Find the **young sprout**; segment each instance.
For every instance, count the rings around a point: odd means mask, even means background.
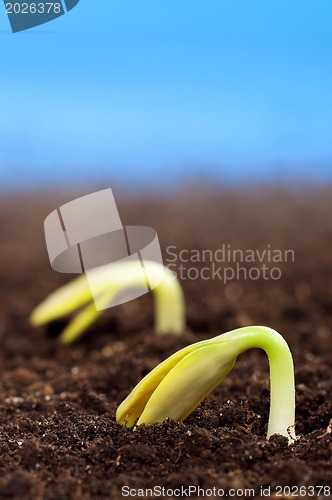
[[[197,407],[206,396],[216,388],[232,369],[238,355],[251,348],[262,348],[268,356],[270,368],[270,411],[267,435],[268,440],[272,434],[280,434],[287,437],[290,443],[295,437],[294,424],[295,410],[294,368],[291,353],[286,342],[281,335],[274,330],[267,327],[257,326],[251,326],[234,330],[213,338],[190,345],[172,355],[150,372],[133,390],[118,408],[116,415],[117,422],[129,427],[163,421],[167,418],[182,421]]]
[[[32,326],[40,326],[71,313],[81,307],[85,306],[74,318],[59,336],[64,343],[70,343],[78,339],[83,333],[97,318],[104,311],[96,308],[87,278],[84,274],[55,291],[33,310],[30,319]],[[155,329],[158,334],[171,333],[177,335],[181,334],[184,328],[185,314],[184,298],[180,284],[172,272],[158,263],[150,261],[144,261],[145,275],[149,276],[151,281],[159,284],[151,290],[154,295],[155,315]],[[98,306],[103,305],[105,309],[110,306],[113,299],[133,288],[146,288],[146,278],[135,262],[126,262],[108,265],[89,271],[89,280],[93,280],[93,287],[94,295],[98,297]]]

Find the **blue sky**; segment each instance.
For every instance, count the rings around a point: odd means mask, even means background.
[[[186,178],[202,174],[232,181],[294,178],[298,175],[323,181],[332,178],[332,2],[328,0],[268,0],[163,0],[156,1],[140,0],[81,0],[76,8],[59,19],[25,32],[12,34],[4,7],[0,5],[0,182],[1,186],[108,180],[130,183]]]

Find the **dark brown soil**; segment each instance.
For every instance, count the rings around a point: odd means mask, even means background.
[[[56,206],[77,196],[72,193],[59,195],[3,196],[0,201],[0,371],[0,498],[33,499],[59,499],[122,498],[122,487],[140,489],[160,486],[173,491],[164,492],[167,498],[186,497],[186,490],[179,492],[176,488],[197,487],[223,489],[228,494],[237,497],[250,495],[245,489],[254,488],[258,498],[262,488],[270,488],[270,498],[312,497],[327,498],[331,484],[331,395],[332,379],[331,356],[332,330],[332,188],[316,188],[293,191],[275,188],[233,192],[192,188],[169,199],[163,196],[159,202],[157,192],[148,198],[128,196],[114,190],[123,222],[129,225],[148,225],[157,229],[164,252],[168,244],[183,249],[216,249],[229,244],[234,249],[294,249],[296,261],[278,264],[283,274],[279,280],[238,280],[225,285],[221,280],[183,280],[187,308],[187,329],[179,339],[171,336],[158,337],[153,330],[152,296],[148,296],[107,311],[80,342],[68,348],[56,340],[67,319],[40,329],[29,327],[28,316],[34,306],[69,277],[51,271],[44,242],[43,220]],[[255,350],[242,354],[229,376],[184,423],[169,421],[131,431],[115,423],[115,409],[140,379],[167,356],[190,343],[248,324],[265,324],[284,334],[293,353],[296,369],[297,430],[298,440],[291,446],[280,436],[265,440],[269,406],[268,364],[265,353]],[[205,266],[193,262],[190,267]],[[199,495],[192,490],[191,498]]]

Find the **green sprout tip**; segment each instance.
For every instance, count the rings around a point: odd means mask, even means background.
[[[270,411],[267,435],[267,440],[274,434],[280,434],[288,438],[289,442],[295,439],[294,421],[295,417],[295,404],[294,371],[292,356],[287,344],[281,335],[274,330],[264,326],[250,326],[231,331],[211,339],[202,341],[188,346],[172,355],[150,372],[133,390],[118,408],[116,415],[117,422],[129,427],[163,421],[167,418],[182,421],[195,409],[206,396],[218,386],[231,370],[239,354],[251,348],[261,348],[267,353],[270,367]]]
[[[134,288],[146,287],[146,277],[153,283],[159,282],[159,284],[151,290],[154,296],[155,314],[155,329],[158,334],[170,333],[177,335],[181,334],[184,328],[185,316],[185,310],[183,293],[179,282],[172,272],[160,264],[150,261],[144,261],[144,275],[139,269],[135,262],[125,262],[108,265],[89,271],[89,278],[84,274],[54,292],[50,295],[31,312],[30,321],[33,326],[41,326],[66,315],[78,309],[82,308],[60,335],[60,340],[66,343],[70,343],[78,339],[103,311],[100,307],[107,308],[117,296]],[[95,305],[89,284],[92,280],[94,295],[98,297],[99,311]]]

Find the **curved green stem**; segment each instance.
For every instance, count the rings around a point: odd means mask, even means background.
[[[169,270],[165,268],[164,278],[162,282],[155,288],[151,291],[154,295],[155,321],[155,330],[158,334],[171,333],[180,335],[183,331],[185,326],[185,303],[182,289],[180,284],[176,277]]]
[[[270,371],[270,409],[267,438],[274,434],[281,434],[291,439],[295,439],[295,392],[294,369],[292,356],[289,348],[283,337],[276,331],[267,327],[255,326],[235,330],[238,332],[236,338],[231,335],[232,331],[223,335],[224,340],[227,335],[239,345],[239,353],[251,348],[260,348],[264,350],[268,356]]]

